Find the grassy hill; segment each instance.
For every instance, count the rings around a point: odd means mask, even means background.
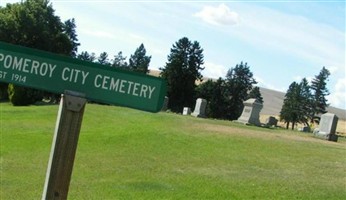
[[[227,121],[202,119],[168,113],[150,113],[119,107],[88,104],[84,116],[69,194],[69,199],[346,199],[346,140],[342,137],[338,143],[330,142],[314,138],[310,135],[281,129],[269,129],[247,126]],[[1,199],[40,199],[43,187],[58,107],[59,106],[43,106],[13,107],[6,103],[0,103],[1,157]]]

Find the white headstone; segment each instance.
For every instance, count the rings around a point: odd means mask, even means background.
[[[192,115],[196,117],[200,117],[204,118],[205,116],[205,111],[207,103],[207,101],[205,99],[199,98],[196,101],[196,103],[194,111],[192,114]]]
[[[321,117],[318,131],[316,131],[315,136],[328,140],[333,141],[337,141],[336,128],[337,127],[338,117],[334,114],[330,113],[326,113],[322,115],[321,116]]]
[[[249,99],[243,102],[244,106],[244,108],[242,114],[238,119],[237,121],[246,124],[251,124],[255,125],[260,126],[261,124],[259,120],[260,116],[259,114],[261,110],[263,107],[263,105],[255,99]]]
[[[183,115],[190,115],[191,113],[191,109],[188,107],[184,107],[183,110]]]
[[[322,133],[330,134],[334,134],[336,133],[336,129],[338,120],[338,117],[334,114],[330,113],[326,113],[322,115],[321,115],[319,132]]]

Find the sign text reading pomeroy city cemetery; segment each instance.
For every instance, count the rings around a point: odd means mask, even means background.
[[[116,104],[147,111],[156,112],[162,108],[164,96],[166,93],[166,82],[159,78],[125,71],[98,64],[83,61],[58,55],[23,47],[0,42],[0,81],[48,91],[56,93],[63,93],[67,90],[83,93],[87,99],[105,103]]]

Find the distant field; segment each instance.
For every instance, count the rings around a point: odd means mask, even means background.
[[[313,138],[311,135],[282,129],[270,129],[247,126],[226,121],[203,119],[167,113],[154,114],[120,107],[88,104],[85,113],[70,188],[69,199],[222,199],[346,199],[346,139],[342,138],[336,143]],[[1,199],[41,199],[58,106],[43,106],[13,107],[6,103],[0,103],[1,158]]]

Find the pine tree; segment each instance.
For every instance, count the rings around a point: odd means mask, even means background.
[[[261,94],[260,90],[261,89],[257,86],[253,88],[250,92],[247,97],[247,99],[254,98],[259,102],[262,104],[263,104],[263,98]]]
[[[125,58],[122,54],[122,51],[119,51],[117,55],[115,55],[113,60],[112,61],[112,67],[114,67],[124,69],[128,69],[128,65],[126,61],[126,56]]]
[[[287,91],[285,96],[284,103],[280,112],[280,117],[281,121],[285,121],[287,123],[287,127],[288,129],[289,123],[292,123],[292,131],[294,128],[296,123],[303,123],[307,125],[308,127],[309,123],[309,119],[311,112],[311,101],[312,97],[311,93],[310,88],[306,79],[304,77],[301,82],[299,84],[295,82],[292,83]]]
[[[108,58],[108,54],[106,52],[102,52],[98,58],[97,61],[99,64],[106,65],[111,65]]]
[[[221,78],[220,78],[214,83],[214,87],[212,91],[212,95],[209,104],[209,109],[210,117],[220,119],[226,119],[226,117],[227,103],[226,105],[227,99],[226,92],[225,81]]]
[[[308,126],[309,126],[309,121],[310,117],[312,114],[312,97],[311,88],[306,78],[303,78],[299,85],[300,89],[300,102],[299,100],[301,114],[299,122],[302,123],[303,123]]]
[[[72,18],[64,22],[64,33],[68,36],[71,43],[72,49],[70,53],[70,54],[72,57],[76,57],[77,56],[78,46],[81,44],[79,43],[78,42],[78,38],[77,38],[75,20],[76,19]]]
[[[323,114],[327,112],[326,109],[328,106],[326,97],[330,94],[326,86],[327,84],[328,78],[330,74],[329,70],[324,67],[323,67],[319,74],[312,80],[311,87],[313,95],[313,104],[312,102],[313,107],[311,119],[312,122],[318,113],[319,114]]]
[[[282,108],[280,112],[280,120],[285,122],[286,124],[286,129],[290,128],[289,127],[289,124],[292,123],[292,130],[294,127],[294,125],[297,120],[297,111],[299,110],[297,101],[296,100],[296,94],[297,88],[300,86],[295,82],[294,82],[290,84],[289,88],[286,93]]]
[[[146,74],[148,71],[149,64],[151,59],[151,56],[146,56],[146,50],[143,44],[141,44],[136,50],[133,55],[130,56],[129,63],[129,67],[131,71],[139,72],[142,73]]]
[[[204,68],[202,66],[204,62],[203,59],[203,50],[197,41],[191,42],[187,37],[183,37],[174,44],[168,57],[168,61],[164,67],[160,68],[162,77],[167,80],[168,86],[169,107],[172,111],[177,112],[181,112],[184,106],[192,107],[195,102],[195,84],[196,80],[201,80],[202,78],[201,72]]]
[[[81,53],[77,55],[77,58],[81,60],[92,62],[94,62],[96,60],[95,53],[91,53],[90,55],[87,51],[82,51]]]

